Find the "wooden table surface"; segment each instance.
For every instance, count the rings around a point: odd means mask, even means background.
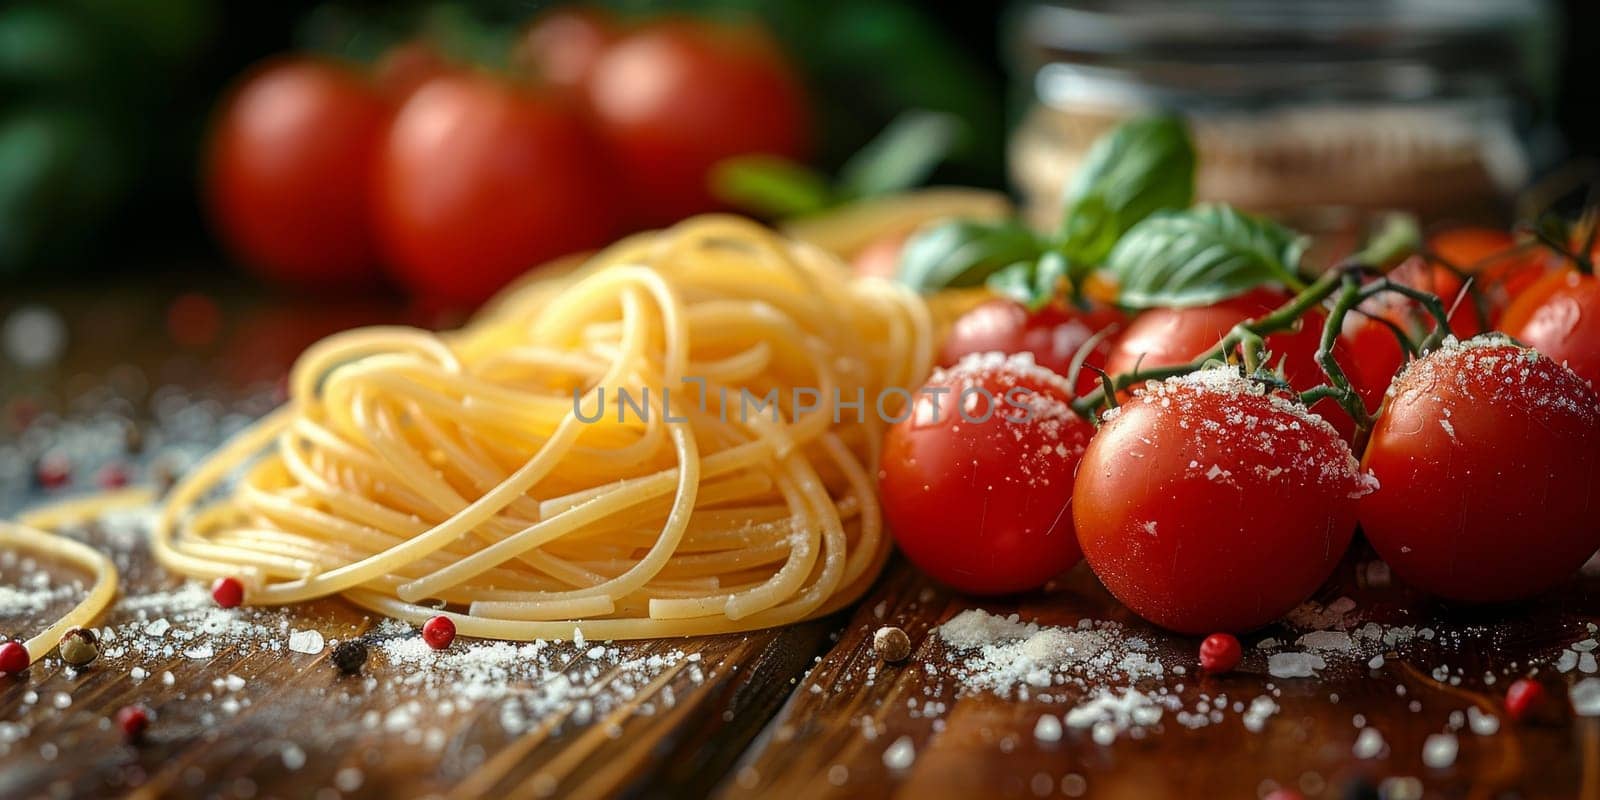
[[[1246,638],[1246,659],[1235,674],[1203,677],[1195,668],[1196,641],[1151,629],[1114,602],[1081,566],[1041,593],[981,601],[944,591],[898,559],[854,609],[811,623],[751,634],[637,643],[552,644],[490,681],[429,677],[430,665],[403,659],[410,632],[334,599],[291,609],[233,611],[246,631],[205,652],[163,651],[148,630],[156,618],[203,628],[216,618],[189,605],[164,611],[155,600],[185,596],[175,579],[154,566],[127,522],[74,532],[113,552],[123,569],[122,601],[95,625],[118,632],[101,661],[77,672],[48,657],[20,677],[0,678],[0,797],[211,796],[228,797],[589,796],[856,797],[1256,797],[1287,786],[1307,797],[1600,797],[1600,717],[1574,717],[1530,726],[1503,719],[1502,694],[1512,679],[1535,672],[1558,699],[1595,664],[1558,669],[1569,647],[1586,648],[1600,614],[1600,578],[1584,577],[1552,596],[1517,608],[1446,609],[1383,579],[1372,554],[1359,544],[1315,600],[1341,614],[1304,616]],[[31,464],[52,445],[38,430],[65,431],[96,414],[107,383],[126,383],[113,406],[133,420],[158,416],[162,384],[187,385],[193,397],[222,398],[209,412],[214,422],[254,410],[301,341],[344,324],[395,315],[378,303],[294,313],[244,293],[218,293],[223,327],[215,340],[181,347],[170,341],[169,291],[90,295],[69,292],[23,298],[62,316],[68,332],[67,348],[47,367],[20,369],[0,359],[0,511],[7,514],[46,495],[4,462]],[[1164,668],[1132,679],[1113,673],[1021,695],[976,688],[972,653],[944,642],[936,627],[970,607],[1050,626],[1115,623],[1116,639]],[[1320,653],[1327,663],[1314,677],[1278,678],[1267,673],[1269,654],[1306,649],[1295,642],[1310,629],[1359,633],[1370,622],[1378,630],[1428,631],[1397,644],[1372,643]],[[1130,686],[1168,706],[1156,721],[1118,727],[1102,742],[1091,728],[1055,724],[1097,691]],[[373,654],[360,678],[343,677],[329,664],[331,645],[306,654],[280,646],[290,632],[315,629],[327,640],[365,637]],[[0,632],[25,634],[73,601],[63,592],[30,612],[0,607]],[[872,632],[882,625],[900,626],[911,636],[913,655],[902,664],[882,664],[871,650]],[[144,480],[165,457],[197,445],[173,434],[122,458]],[[149,706],[156,719],[142,743],[127,744],[108,720],[133,702]],[[47,569],[57,586],[71,584],[72,570],[0,553],[0,586]],[[1447,763],[1424,763],[1425,742],[1439,735],[1459,749]],[[74,484],[92,483],[95,465],[74,464]],[[1363,728],[1376,730],[1381,746],[1357,747]],[[490,645],[462,640],[455,647],[486,654]],[[0,321],[18,305],[0,300]]]

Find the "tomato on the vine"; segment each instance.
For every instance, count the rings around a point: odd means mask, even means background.
[[[1341,336],[1347,356],[1339,360],[1369,412],[1376,412],[1389,385],[1406,360],[1406,355],[1395,334],[1395,328],[1414,341],[1435,327],[1436,319],[1419,303],[1398,293],[1384,292],[1365,301],[1358,310],[1346,317]],[[1446,310],[1451,334],[1459,338],[1468,338],[1484,331],[1475,297],[1465,293],[1466,282],[1448,267],[1430,262],[1420,256],[1413,256],[1391,270],[1386,277],[1398,284],[1435,295]]]
[[[1398,378],[1370,437],[1363,464],[1378,480],[1380,488],[1360,501],[1360,520],[1366,536],[1399,577],[1421,589],[1448,599],[1472,602],[1496,602],[1529,597],[1571,577],[1600,546],[1600,401],[1578,376],[1544,356],[1499,337],[1481,337],[1465,343],[1451,342],[1415,362]]]
[[[273,60],[248,75],[226,103],[212,132],[206,177],[212,214],[227,245],[264,277],[289,284],[313,286],[369,284],[380,277],[368,202],[373,162],[391,111],[383,96],[367,78],[337,63],[303,58]]]
[[[1212,348],[1237,324],[1269,314],[1290,300],[1290,295],[1280,289],[1262,287],[1208,306],[1151,309],[1137,316],[1117,340],[1107,359],[1106,370],[1113,375],[1144,369],[1175,366],[1190,362]],[[1285,377],[1296,390],[1304,391],[1323,383],[1325,377],[1316,361],[1325,315],[1313,310],[1301,318],[1296,329],[1266,336],[1266,343],[1274,368],[1281,363]],[[1347,437],[1353,433],[1354,423],[1332,399],[1323,399],[1313,408]],[[1334,354],[1341,364],[1349,362],[1345,342],[1337,343]]]
[[[1571,369],[1594,388],[1600,391],[1600,278],[1571,269],[1551,273],[1518,296],[1507,310],[1500,327],[1508,335]]]
[[[937,371],[911,404],[906,418],[891,427],[885,439],[879,470],[879,490],[885,519],[899,547],[913,563],[934,578],[958,590],[978,594],[1003,594],[1035,588],[1078,562],[1081,557],[1068,508],[1072,499],[1073,474],[1094,427],[1069,409],[1070,389],[1059,376],[1034,364],[1030,356],[992,353],[969,356],[953,367]]]
[[[425,297],[465,303],[480,302],[523,272],[553,258],[604,245],[615,230],[612,206],[616,196],[581,120],[554,97],[485,76],[465,73],[439,76],[415,90],[397,114],[381,150],[374,203],[383,249],[398,279]]]
[[[1065,377],[1070,373],[1073,360],[1081,348],[1095,335],[1125,323],[1125,315],[1113,308],[1097,305],[1081,310],[1059,301],[1032,312],[1012,299],[996,298],[985,302],[957,319],[944,343],[940,357],[940,364],[950,366],[969,354],[996,351],[1007,353],[1030,353],[1037,364]],[[1084,361],[1086,366],[1103,368],[1113,346],[1113,335],[1107,334],[1089,350]],[[1092,390],[1100,380],[1093,370],[1081,369],[1074,391],[1080,396]]]
[[[1084,557],[1106,588],[1131,610],[1155,624],[1183,633],[1243,632],[1268,624],[1310,597],[1340,561],[1354,533],[1358,498],[1372,489],[1343,438],[1326,421],[1306,410],[1295,397],[1267,391],[1231,367],[1218,367],[1147,385],[1107,417],[1082,458],[1073,492],[1073,516]]]
[[[627,35],[608,48],[593,67],[587,85],[589,103],[600,132],[618,166],[618,175],[639,225],[656,226],[721,207],[708,186],[708,175],[715,164],[736,155],[761,154],[797,159],[805,156],[810,136],[810,114],[801,82],[773,40],[760,28],[685,20],[672,20],[649,25]]]

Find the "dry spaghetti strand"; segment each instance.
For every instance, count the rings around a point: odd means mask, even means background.
[[[920,297],[888,282],[853,279],[836,257],[745,220],[711,215],[622,241],[574,270],[509,289],[465,329],[447,335],[394,327],[361,329],[330,337],[304,353],[291,375],[289,404],[231,441],[172,490],[156,525],[151,545],[164,566],[196,577],[237,576],[247,585],[247,603],[287,604],[336,594],[385,615],[421,622],[443,601],[461,634],[504,639],[642,638],[738,631],[791,623],[829,612],[857,598],[877,575],[889,551],[871,485],[881,431],[875,402],[886,389],[918,386],[932,365],[936,320]]]

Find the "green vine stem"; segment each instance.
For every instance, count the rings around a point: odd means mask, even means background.
[[[1530,230],[1540,243],[1557,254],[1573,262],[1579,272],[1585,275],[1595,275],[1595,268],[1593,262],[1589,257],[1589,251],[1578,253],[1572,251],[1568,244],[1549,230],[1545,224],[1534,224]]]
[[[1380,320],[1396,335],[1407,358],[1437,348],[1450,331],[1448,312],[1437,295],[1400,284],[1384,276],[1363,284],[1369,267],[1357,261],[1347,261],[1324,273],[1288,302],[1267,315],[1235,325],[1217,344],[1188,363],[1147,370],[1138,369],[1112,377],[1101,374],[1101,386],[1071,403],[1074,412],[1094,422],[1099,408],[1114,400],[1117,393],[1145,380],[1157,380],[1182,375],[1204,368],[1209,362],[1230,361],[1230,355],[1238,351],[1247,375],[1282,387],[1265,368],[1265,338],[1272,334],[1292,329],[1310,311],[1338,293],[1324,323],[1315,359],[1329,381],[1299,394],[1300,399],[1307,407],[1323,399],[1333,399],[1355,421],[1358,438],[1371,428],[1372,419],[1334,354],[1347,315],[1358,310],[1365,301],[1384,292],[1395,292],[1419,304],[1434,321],[1433,329],[1420,343],[1414,344],[1392,321]]]
[[[1344,269],[1334,269],[1325,273],[1282,306],[1265,316],[1236,325],[1218,343],[1201,355],[1187,363],[1145,370],[1137,369],[1116,376],[1072,403],[1073,411],[1086,418],[1093,418],[1097,409],[1106,402],[1107,397],[1147,380],[1159,380],[1198,371],[1211,361],[1225,361],[1243,342],[1291,329],[1304,314],[1324,301],[1339,286]]]

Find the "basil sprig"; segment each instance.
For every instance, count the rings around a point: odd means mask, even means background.
[[[1086,274],[1101,264],[1125,232],[1155,211],[1186,208],[1193,200],[1195,152],[1183,122],[1171,116],[1151,116],[1127,121],[1095,143],[1065,194],[1063,219],[1050,236],[1033,235],[1018,219],[989,222],[953,220],[922,231],[910,241],[902,255],[899,279],[920,290],[987,284],[990,289],[1035,309],[1054,299],[1064,284],[1077,285]]]
[[[1101,264],[1125,232],[1157,211],[1186,208],[1193,202],[1196,165],[1195,151],[1184,123],[1172,116],[1153,116],[1130,120],[1096,142],[1066,192],[1064,214],[1058,232],[1056,246],[1072,263],[1074,280]]]
[[[989,221],[954,219],[923,230],[908,240],[902,251],[897,277],[900,282],[919,291],[983,285],[993,275],[1014,268],[1028,268],[1045,253],[1046,243],[1036,232],[1016,219]]]
[[[1136,308],[1207,305],[1267,283],[1277,283],[1296,289],[1304,287],[1297,273],[1309,239],[1271,221],[1245,214],[1225,205],[1202,205],[1190,209],[1155,214],[1132,228],[1119,240],[1107,258],[1106,267],[1119,283],[1119,305]]]
[[[948,113],[914,110],[903,113],[841,166],[835,181],[811,167],[785,158],[758,154],[732,157],[716,164],[708,178],[714,195],[737,207],[771,218],[791,218],[815,214],[854,200],[908,190],[925,182],[939,165],[960,148],[968,133],[962,121]]]

